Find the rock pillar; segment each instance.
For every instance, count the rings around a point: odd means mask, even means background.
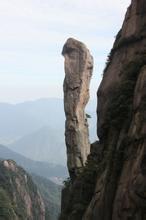
[[[82,169],[85,164],[87,157],[90,152],[90,148],[88,127],[87,118],[86,119],[85,108],[89,99],[89,90],[90,80],[92,75],[93,65],[93,59],[89,51],[86,46],[82,43],[74,39],[70,38],[64,45],[62,53],[65,59],[65,68],[64,91],[64,106],[66,118],[65,129],[65,135],[67,151],[67,164],[71,179],[73,179],[80,173]]]

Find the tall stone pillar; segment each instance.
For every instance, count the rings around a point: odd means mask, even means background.
[[[88,127],[87,118],[86,119],[85,108],[89,99],[89,90],[90,80],[92,75],[93,65],[93,59],[89,51],[86,46],[82,43],[74,39],[69,38],[65,44],[62,53],[65,59],[65,68],[64,91],[64,106],[66,118],[65,129],[65,135],[67,151],[67,163],[70,176],[72,180],[80,173],[85,164],[87,157],[90,152],[90,148]]]

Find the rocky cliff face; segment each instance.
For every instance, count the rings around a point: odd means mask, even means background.
[[[88,161],[82,174],[76,180],[72,185],[71,183],[63,190],[69,193],[62,204],[62,212],[61,219],[68,220],[145,220],[146,218],[146,0],[133,0],[127,12],[122,28],[118,34],[112,50],[108,57],[108,59],[101,84],[98,91],[98,110],[97,108],[98,123],[97,134],[100,140],[91,146],[91,153],[88,157]]]
[[[90,147],[88,129],[88,125],[86,116],[85,111],[86,104],[88,103],[89,97],[89,88],[90,80],[92,75],[93,63],[93,59],[88,50],[84,44],[74,39],[70,38],[64,45],[62,53],[65,58],[65,69],[64,92],[64,106],[66,117],[66,121],[65,134],[67,150],[67,160],[69,172],[72,179],[79,174],[81,170],[84,166],[88,155],[90,151]]]
[[[44,204],[36,186],[32,181],[30,177],[22,168],[18,167],[14,161],[10,160],[3,160],[5,161],[0,161],[0,219],[7,220],[20,220],[18,219],[25,220],[45,220],[45,209]]]

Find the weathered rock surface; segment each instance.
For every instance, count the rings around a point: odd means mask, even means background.
[[[61,219],[66,220],[146,220],[146,0],[133,0],[129,7],[121,30],[118,34],[112,50],[108,58],[107,66],[104,71],[104,76],[98,91],[98,107],[97,112],[98,118],[97,127],[99,142],[94,143],[91,153],[88,158],[88,163],[83,172],[82,176],[78,177],[74,183],[69,185],[65,190],[68,190],[68,203],[63,204]],[[92,191],[90,190],[92,181]],[[87,168],[89,172],[87,174]]]
[[[0,161],[0,219],[7,220],[40,220],[45,220],[45,207],[42,199],[38,191],[36,186],[33,182],[31,178],[22,168],[18,167],[14,161],[10,160],[3,160],[5,161]]]
[[[65,69],[64,92],[64,106],[66,117],[65,136],[66,140],[67,152],[67,160],[69,172],[72,179],[80,173],[80,171],[85,164],[87,157],[90,152],[90,147],[88,129],[88,125],[86,116],[85,111],[86,104],[88,103],[89,97],[89,88],[90,80],[92,75],[93,63],[93,59],[89,51],[84,44],[74,39],[70,38],[64,45],[62,53],[65,58]]]

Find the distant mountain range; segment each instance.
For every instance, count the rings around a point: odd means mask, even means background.
[[[64,165],[66,162],[66,155],[65,151],[66,151],[64,140],[64,136],[61,131],[57,129],[59,128],[53,129],[48,128],[50,127],[43,127],[35,132],[24,136],[8,146],[12,150],[21,154],[28,158],[39,161],[43,161],[50,162],[56,164],[60,164]]]
[[[0,103],[0,123],[1,121],[0,130],[0,143],[7,146],[14,151],[24,156],[34,160],[41,161],[50,162],[50,163],[66,165],[66,150],[64,136],[65,124],[65,120],[63,104],[63,99],[58,99],[51,98],[47,99],[42,99],[34,101],[31,101],[13,105],[5,103]],[[90,134],[90,138],[92,142],[96,140],[95,128],[96,124],[96,101],[91,101],[87,108],[87,113],[92,116],[89,120]]]
[[[27,158],[19,154],[14,152],[6,147],[2,145],[0,145],[0,158],[3,159],[11,159],[15,161],[16,161],[17,164],[21,166],[27,171],[31,174],[32,173],[43,177],[46,178],[53,180],[54,177],[54,180],[56,176],[56,183],[58,177],[58,181],[65,179],[68,175],[66,167],[65,167],[61,165],[54,165],[50,163],[44,162],[34,161]]]
[[[35,101],[31,101],[17,104],[14,104],[0,103],[0,120],[1,124],[0,129],[0,135],[1,141],[3,138],[3,141],[8,140],[12,141],[19,138],[23,136],[31,133],[45,126],[49,126],[51,130],[52,129],[58,129],[63,128],[65,119],[63,108],[63,101],[64,100],[60,99],[48,98],[50,99],[40,99]],[[63,130],[62,133],[63,135]]]
[[[14,105],[5,103],[0,103],[0,159],[13,159],[20,166],[30,173],[40,192],[44,200],[48,216],[46,219],[57,220],[60,211],[61,191],[62,186],[59,186],[50,181],[51,180],[58,184],[61,184],[63,180],[67,178],[68,174],[66,166],[66,150],[64,136],[65,119],[63,105],[63,100],[59,99],[42,99],[34,101]],[[96,102],[90,102],[90,104],[87,108],[87,113],[92,117],[89,120],[90,133],[90,137],[92,141],[96,139],[96,134],[94,133],[96,124]]]

